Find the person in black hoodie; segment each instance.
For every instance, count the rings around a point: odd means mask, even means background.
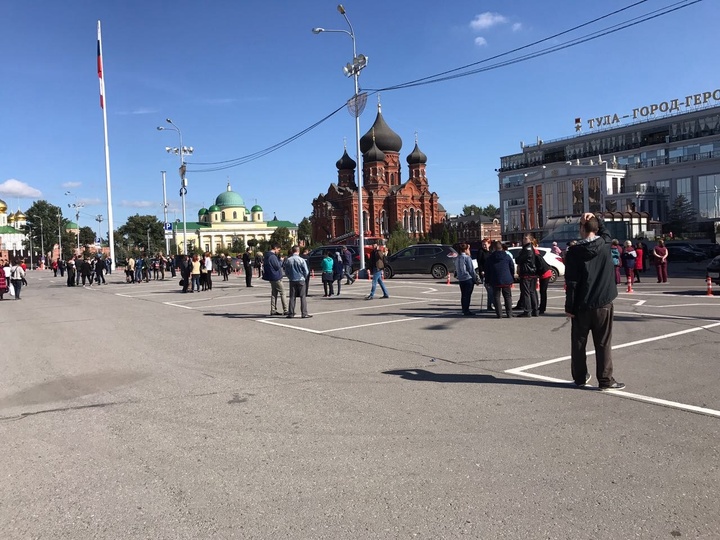
[[[485,266],[487,259],[491,256],[490,245],[490,240],[486,238],[482,240],[481,248],[478,250],[476,258],[478,266],[477,271],[484,284],[487,294],[487,311],[495,311],[494,302],[494,293],[493,288],[487,279]]]
[[[614,380],[611,349],[613,316],[614,312],[613,301],[618,295],[614,277],[614,267],[610,250],[611,238],[602,221],[591,213],[587,213],[582,216],[580,223],[580,233],[583,239],[568,249],[566,256],[566,289],[565,312],[571,320],[571,369],[574,382],[578,387],[586,386],[591,377],[587,370],[586,349],[588,334],[592,332],[596,361],[596,373],[600,390],[621,389],[626,385]]]
[[[520,298],[518,305],[522,308],[523,312],[519,317],[537,317],[539,314],[538,298],[536,290],[538,275],[536,263],[536,257],[532,235],[526,235],[524,238],[524,244],[516,260],[517,268],[520,284]]]

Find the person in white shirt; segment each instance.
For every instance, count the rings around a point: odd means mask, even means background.
[[[206,252],[203,262],[205,270],[205,286],[207,290],[212,290],[212,279],[211,277],[213,266],[212,260],[210,256],[210,253]]]
[[[22,260],[18,258],[15,262],[15,265],[10,268],[10,279],[13,286],[16,300],[20,300],[21,299],[20,295],[23,281],[25,277],[25,271],[21,265]]]

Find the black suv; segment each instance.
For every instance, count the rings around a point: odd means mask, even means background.
[[[430,274],[437,279],[441,279],[455,271],[455,265],[458,255],[457,251],[450,245],[432,244],[420,244],[407,247],[388,257],[384,272],[386,279],[398,274]]]
[[[325,246],[322,246],[312,250],[309,254],[307,261],[309,270],[319,272],[321,269],[321,262],[324,257],[325,251],[329,251],[334,257],[335,252],[343,252],[344,245],[329,245]],[[356,246],[346,246],[353,253],[353,264],[352,266],[353,272],[358,270],[360,266],[360,259],[358,249]]]

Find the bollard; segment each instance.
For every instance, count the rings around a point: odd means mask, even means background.
[[[714,296],[712,289],[712,279],[709,274],[708,276],[707,274],[706,280],[707,288],[706,295],[709,296]]]
[[[446,284],[447,285],[451,285],[449,272],[447,275]]]
[[[633,293],[633,286],[632,288],[633,281],[632,276],[629,276],[628,279],[627,289],[626,292],[629,293]]]

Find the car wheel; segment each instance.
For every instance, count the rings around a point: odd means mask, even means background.
[[[554,283],[557,279],[559,275],[558,271],[553,267],[551,267],[551,270],[552,274],[551,274],[549,282],[552,283]]]
[[[440,279],[444,278],[447,274],[447,270],[445,266],[441,264],[436,264],[431,268],[431,272],[432,276],[436,279]]]
[[[385,279],[389,279],[393,277],[393,272],[391,268],[387,266],[384,268],[383,277]]]

